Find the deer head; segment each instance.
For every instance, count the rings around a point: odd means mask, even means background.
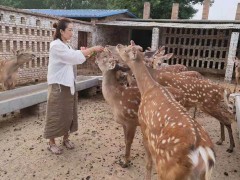
[[[34,59],[35,57],[35,55],[29,50],[24,50],[23,49],[15,51],[15,55],[17,56],[17,61],[18,65],[21,65]]]
[[[113,56],[111,51],[106,48],[103,48],[105,49],[101,52],[97,54],[95,63],[96,63],[102,72],[106,72],[107,71],[115,68],[117,61]]]
[[[116,47],[116,49],[119,54],[124,62],[131,61],[135,61],[139,60],[138,56],[141,56],[141,58],[144,58],[144,56],[142,52],[141,53],[137,53],[143,50],[142,49],[142,48],[138,46],[126,46],[119,44]]]

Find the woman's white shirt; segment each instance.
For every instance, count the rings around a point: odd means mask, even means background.
[[[75,50],[71,48],[71,47],[64,43],[59,39],[56,39],[50,43],[49,58],[48,70],[47,79],[48,84],[62,84],[62,85],[70,87],[72,96],[75,92],[75,88],[74,83],[75,79],[73,69],[73,65],[81,64],[87,60],[80,50]]]

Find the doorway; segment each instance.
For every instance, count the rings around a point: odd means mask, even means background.
[[[136,44],[141,46],[142,48],[143,46],[143,50],[147,49],[147,47],[151,47],[152,35],[152,30],[145,30],[133,29],[131,35],[131,41],[132,39],[135,43]]]

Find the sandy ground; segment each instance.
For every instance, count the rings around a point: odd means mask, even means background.
[[[60,180],[64,179],[97,180],[107,179],[108,180],[136,180],[143,179],[145,170],[145,166],[144,149],[142,143],[140,129],[138,128],[132,147],[132,164],[129,168],[124,169],[119,166],[119,160],[123,157],[125,148],[123,137],[122,127],[113,120],[113,116],[110,107],[105,102],[100,92],[99,94],[89,97],[81,97],[79,103],[79,130],[71,135],[71,139],[77,147],[73,150],[68,150],[64,148],[64,153],[61,155],[52,155],[46,148],[47,142],[42,136],[44,124],[44,115],[38,116],[21,117],[17,114],[10,118],[4,118],[0,120],[0,179],[15,179],[55,179]],[[215,146],[217,157],[217,163],[213,173],[213,180],[240,180],[240,145],[238,136],[236,123],[234,123],[233,128],[236,146],[232,154],[226,152],[229,145],[229,140],[227,135],[226,140],[222,146]],[[217,120],[198,111],[197,115],[197,119],[206,129],[209,133],[214,143],[219,139],[220,132],[219,124]],[[153,180],[156,180],[156,174],[154,170]],[[60,139],[56,142],[60,144]]]

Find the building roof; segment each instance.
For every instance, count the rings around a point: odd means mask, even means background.
[[[118,19],[115,21],[106,22],[102,23],[97,23],[97,25],[105,26],[109,26],[128,27],[139,27],[144,28],[163,27],[184,28],[191,28],[210,29],[240,29],[240,21],[222,21],[202,20],[180,20],[160,19],[150,19],[146,20],[140,19],[134,19],[125,18],[121,19]]]
[[[65,17],[70,18],[101,18],[116,15],[120,14],[124,14],[126,13],[129,17],[133,18],[137,18],[137,17],[126,9],[118,9],[114,10],[102,9],[64,9],[25,9],[32,12],[45,14],[49,15]]]

